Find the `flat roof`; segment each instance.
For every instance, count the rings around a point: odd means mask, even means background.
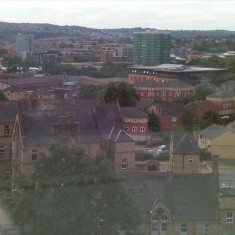
[[[157,72],[177,72],[177,73],[184,72],[198,72],[215,71],[227,71],[227,69],[221,68],[208,68],[192,66],[188,66],[179,64],[160,64],[162,65],[154,66],[137,66],[127,67],[130,69],[136,69],[147,70],[151,70]]]

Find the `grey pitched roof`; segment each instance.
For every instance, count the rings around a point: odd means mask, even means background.
[[[148,115],[144,112],[139,110],[139,109],[131,107],[125,107],[123,108],[124,107],[120,108],[121,112],[121,114],[122,114],[124,118],[148,118]]]
[[[186,109],[188,109],[192,111],[199,112],[203,112],[210,111],[210,110],[214,111],[219,109],[219,107],[212,102],[208,100],[204,100],[206,101],[197,101],[191,102],[186,105]]]
[[[176,154],[188,154],[197,155],[199,154],[199,150],[196,142],[193,135],[188,133],[177,133],[173,134],[173,153]]]
[[[59,117],[62,116],[67,115],[67,112],[55,111],[29,111],[27,112],[22,112],[20,118],[22,122],[23,133],[24,137],[24,144],[27,146],[32,146],[47,145],[54,140],[53,137],[55,137],[51,131],[52,123],[59,123]],[[72,112],[72,123],[78,123],[79,127],[79,133],[77,137],[77,141],[81,143],[100,143],[101,142],[99,131],[97,126],[93,115],[92,110],[85,110],[81,112],[78,111]]]
[[[216,98],[223,99],[234,98],[235,96],[235,92],[230,90],[221,90],[223,91],[219,91],[211,94],[206,97],[209,101],[210,98]]]
[[[224,133],[229,130],[224,126],[219,125],[215,124],[213,124],[211,125],[198,133],[200,137],[201,136],[205,136],[209,139],[211,140]]]
[[[170,211],[172,217],[176,221],[212,221],[218,219],[217,210],[218,205],[217,194],[217,184],[216,177],[211,174],[171,174],[165,173],[159,174],[146,172],[144,173],[139,173],[135,172],[133,173],[122,173],[125,181],[125,186],[134,190],[136,197],[136,201],[139,207],[144,214],[147,215],[153,207],[154,203],[160,201],[164,203]]]
[[[123,130],[121,129],[115,130],[114,127],[111,131],[109,138],[112,141],[116,143],[121,143],[134,142],[136,141]]]
[[[160,110],[160,116],[182,116],[184,109],[184,104],[176,103],[167,103],[165,104],[157,104],[157,106]]]
[[[18,110],[21,110],[26,109],[26,105],[25,102],[21,101],[0,101],[0,122],[14,122],[15,120],[16,114]]]
[[[95,118],[98,124],[101,131],[101,134],[103,138],[107,138],[109,135],[113,127],[115,127],[115,129],[123,129],[124,125],[123,121],[120,114],[119,109],[117,104],[107,104],[101,103],[101,104],[94,107],[93,110]]]

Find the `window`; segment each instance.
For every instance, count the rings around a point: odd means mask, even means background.
[[[176,122],[177,121],[177,117],[173,116],[175,117],[172,117],[172,122]]]
[[[228,212],[226,215],[226,223],[233,223],[233,216],[232,212]]]
[[[127,159],[123,159],[121,165],[121,169],[128,169],[128,160]]]
[[[167,221],[167,216],[166,215],[162,215],[161,220],[162,223],[166,223],[168,220]]]
[[[37,160],[37,151],[38,150],[34,149],[32,151],[31,157],[32,155],[32,159],[33,161]]]
[[[187,225],[185,224],[181,224],[180,231],[180,235],[186,235],[187,233]]]
[[[167,223],[161,223],[161,232],[166,232],[167,230]]]
[[[104,216],[100,215],[98,217],[98,227],[103,227],[104,226],[104,222],[105,222]]]
[[[151,219],[153,223],[154,222],[158,222],[158,216],[157,215],[153,215]]]
[[[0,144],[0,157],[2,160],[5,156],[5,145],[4,144]]]
[[[9,157],[11,160],[12,156],[12,144],[10,144],[9,147]]]
[[[140,127],[140,132],[144,132],[145,130],[145,128],[144,127]]]
[[[5,171],[4,176],[4,180],[6,181],[10,181],[11,179],[11,174],[10,170],[6,170],[8,171]]]
[[[137,131],[137,127],[132,127],[132,131],[135,132]]]
[[[210,235],[210,225],[208,224],[204,224],[203,229],[203,235]]]
[[[189,160],[188,158],[188,162],[191,163],[194,161],[190,158]]]
[[[124,129],[128,132],[129,131],[129,127],[127,127]]]
[[[9,125],[5,125],[4,128],[4,135],[8,135],[6,136],[10,135],[10,126]]]
[[[136,123],[137,121],[137,119],[133,119],[133,122]]]

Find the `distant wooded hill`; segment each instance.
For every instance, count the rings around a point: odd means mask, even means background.
[[[104,29],[97,29],[78,26],[61,26],[49,24],[44,24],[22,23],[14,23],[0,22],[0,40],[15,41],[16,33],[34,34],[35,39],[42,38],[50,38],[59,37],[74,38],[82,40],[94,40],[102,38],[107,39],[116,39],[128,37],[132,37],[134,32],[142,32],[151,28],[143,28],[139,27],[133,28]],[[235,35],[235,31],[221,30],[161,30],[159,31],[170,32],[173,37],[194,37],[199,36],[206,37],[227,37],[225,36]],[[152,30],[157,30],[156,28]]]

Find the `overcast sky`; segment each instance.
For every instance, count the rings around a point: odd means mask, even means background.
[[[47,0],[15,1],[11,0],[5,1],[0,0],[0,21],[22,23],[47,23],[59,25],[74,25],[95,28],[119,28],[142,27],[175,30],[179,29],[192,30],[207,30],[218,29],[235,30],[235,0],[225,1],[222,0],[218,1],[209,0],[205,1],[193,1],[189,0],[185,1],[161,1],[157,0],[153,1],[147,0],[138,1],[130,0],[120,1],[114,0],[105,1],[99,0],[79,0],[75,1],[69,0],[65,1],[55,0]]]

